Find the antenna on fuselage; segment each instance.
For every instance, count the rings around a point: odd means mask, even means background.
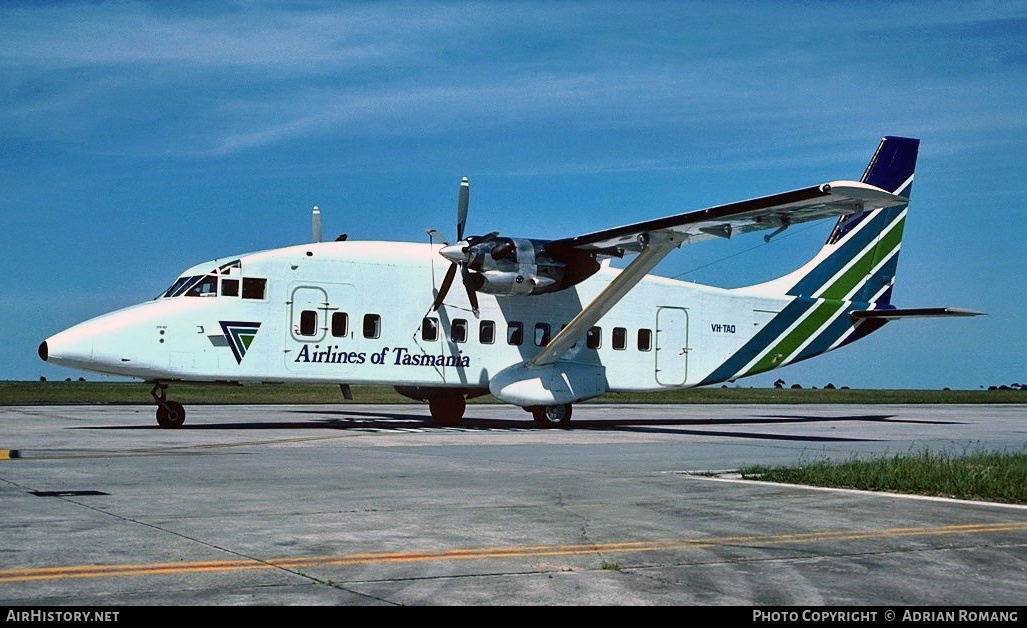
[[[313,242],[318,243],[322,241],[322,236],[321,213],[318,206],[314,204],[312,211],[312,222]]]

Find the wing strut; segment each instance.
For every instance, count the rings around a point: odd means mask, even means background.
[[[637,257],[591,302],[536,355],[525,364],[529,368],[542,367],[556,362],[600,319],[617,303],[651,270],[671,251],[679,246],[689,236],[671,231],[644,233],[638,236],[638,241],[642,248]]]

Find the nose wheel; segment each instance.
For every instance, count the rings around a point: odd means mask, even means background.
[[[186,415],[185,409],[179,402],[166,400],[166,393],[167,385],[157,382],[151,391],[151,395],[157,403],[156,418],[158,424],[161,428],[172,429],[181,427],[184,423]]]

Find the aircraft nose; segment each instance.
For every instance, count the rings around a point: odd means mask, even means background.
[[[93,346],[92,339],[79,334],[72,328],[49,337],[40,344],[38,352],[41,359],[48,362],[71,367],[87,368],[93,360]]]

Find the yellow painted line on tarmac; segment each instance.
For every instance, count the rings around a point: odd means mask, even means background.
[[[979,524],[830,531],[775,535],[730,536],[658,541],[632,541],[601,543],[454,549],[447,550],[356,553],[331,556],[261,559],[243,559],[119,565],[91,565],[0,569],[0,583],[22,581],[193,573],[266,569],[288,569],[365,564],[383,564],[569,555],[628,553],[686,550],[724,546],[762,546],[862,540],[884,540],[911,537],[1027,531],[1027,522],[1000,522]]]

